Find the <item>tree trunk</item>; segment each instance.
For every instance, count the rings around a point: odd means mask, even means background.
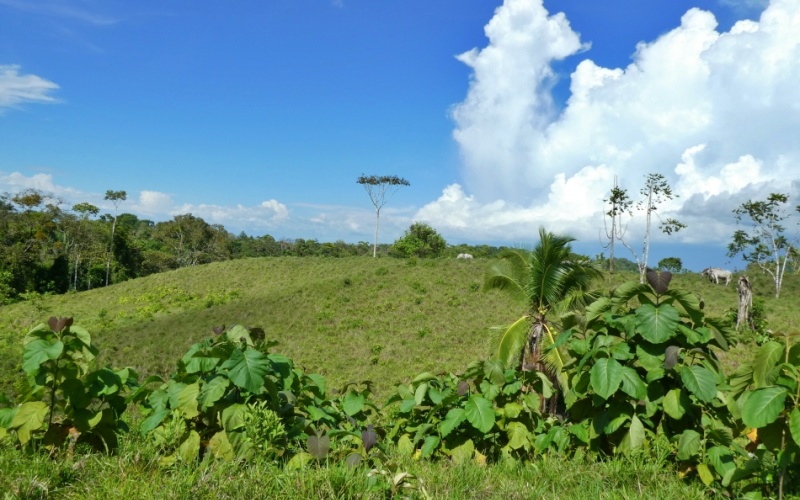
[[[379,226],[380,210],[379,207],[376,211],[376,222],[374,239],[373,252],[373,257],[375,258],[377,254],[378,232]]]
[[[745,276],[739,277],[738,286],[739,303],[736,329],[740,329],[745,325],[752,329],[754,327],[751,316],[752,298],[752,288],[748,278]]]

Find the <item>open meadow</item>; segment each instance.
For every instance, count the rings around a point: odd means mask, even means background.
[[[430,373],[432,377],[463,373],[472,362],[490,359],[498,326],[506,326],[525,312],[525,305],[500,292],[481,290],[489,260],[283,257],[233,260],[161,273],[100,289],[57,296],[31,296],[27,301],[0,308],[0,391],[16,401],[27,385],[22,366],[23,338],[30,329],[52,316],[71,317],[91,334],[93,344],[100,350],[94,366],[133,367],[141,380],[155,374],[166,380],[177,371],[177,362],[192,345],[214,336],[213,327],[241,325],[278,343],[269,351],[287,356],[305,373],[324,375],[330,394],[345,393],[350,382],[372,381],[370,397],[380,409],[399,384],[412,384],[418,374]],[[15,450],[7,436],[0,448],[0,488],[13,498],[100,498],[118,494],[133,498],[270,498],[386,498],[401,494],[416,498],[699,498],[739,491],[704,485],[691,470],[677,468],[669,457],[676,452],[657,440],[643,451],[599,459],[589,453],[529,453],[526,458],[484,462],[422,459],[387,446],[384,458],[368,467],[350,467],[339,461],[325,459],[297,467],[282,467],[269,460],[252,459],[245,463],[205,460],[199,465],[173,462],[166,467],[156,446],[135,429],[143,417],[133,406],[124,416],[133,429],[121,438],[118,450],[109,456],[82,448],[50,454]],[[766,327],[776,333],[797,333],[799,321],[800,276],[786,275],[780,299],[774,299],[774,287],[768,275],[750,272],[756,304]],[[669,288],[688,290],[700,297],[705,317],[735,318],[738,297],[735,279],[730,286],[714,285],[695,273],[676,274]],[[750,331],[730,351],[718,353],[725,374],[750,361],[762,338]],[[595,286],[606,291],[639,278],[633,273],[606,274]],[[385,415],[376,417],[376,428],[389,420]],[[789,477],[788,485],[797,489],[798,478]],[[784,495],[798,494],[789,487]]]

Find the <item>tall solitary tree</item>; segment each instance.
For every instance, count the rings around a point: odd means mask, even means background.
[[[377,176],[373,175],[369,176],[363,174],[357,179],[357,183],[362,185],[367,192],[376,210],[376,218],[375,233],[373,249],[373,257],[377,256],[378,232],[379,228],[380,212],[383,207],[400,187],[411,185],[406,179],[394,175],[388,176]]]
[[[505,290],[525,302],[527,311],[503,332],[497,345],[496,356],[509,367],[533,368],[548,375],[555,385],[566,391],[567,380],[562,376],[565,359],[558,348],[546,350],[547,346],[552,345],[560,331],[562,318],[568,317],[568,313],[588,304],[598,296],[589,289],[591,281],[602,276],[601,272],[586,261],[576,257],[571,250],[572,237],[553,234],[541,228],[539,232],[540,241],[531,252],[519,249],[506,250],[488,270],[484,280],[484,290],[497,289]]]
[[[775,287],[775,298],[779,297],[785,271],[788,264],[797,250],[796,246],[786,237],[782,222],[789,217],[785,206],[788,202],[788,195],[779,193],[771,193],[766,200],[748,201],[733,210],[737,223],[747,225],[747,229],[739,229],[734,232],[731,242],[728,246],[728,255],[732,257],[740,254],[745,261],[756,265],[772,277]],[[800,205],[795,209],[800,212]]]
[[[646,220],[642,251],[641,255],[637,254],[633,248],[623,240],[620,240],[629,250],[636,259],[640,276],[640,283],[644,283],[648,262],[651,239],[652,216],[655,214],[660,221],[659,228],[663,233],[669,235],[686,227],[684,224],[673,218],[661,219],[657,213],[658,206],[662,203],[677,197],[673,192],[666,179],[662,174],[652,173],[646,176],[645,185],[640,192],[644,198],[637,203],[637,210],[645,212]]]
[[[609,205],[609,210],[604,213],[610,221],[610,229],[604,217],[604,223],[608,245],[604,245],[604,248],[608,248],[610,253],[609,262],[609,272],[613,273],[615,265],[615,242],[623,240],[626,230],[622,219],[624,214],[631,215],[631,207],[633,203],[625,189],[618,187],[616,175],[614,181],[614,186],[611,191],[609,198],[603,201]]]
[[[114,207],[114,216],[112,221],[111,236],[107,255],[106,266],[105,286],[108,286],[110,281],[110,274],[111,262],[113,254],[114,238],[118,215],[118,208],[121,203],[127,199],[126,191],[123,190],[119,191],[107,190],[104,199],[108,201],[111,201]]]

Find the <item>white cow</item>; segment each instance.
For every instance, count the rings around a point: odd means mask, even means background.
[[[719,268],[707,268],[702,271],[702,275],[708,277],[712,281],[717,284],[719,284],[721,278],[725,280],[725,285],[727,286],[731,280],[732,276],[732,272],[728,270],[724,270]]]
[[[466,259],[468,260],[473,259],[473,255],[472,255],[468,253],[461,253],[457,255],[457,259]]]

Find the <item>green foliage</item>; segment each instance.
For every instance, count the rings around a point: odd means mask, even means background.
[[[322,459],[329,451],[330,436],[362,436],[355,431],[374,413],[374,405],[368,401],[369,387],[362,389],[348,387],[340,401],[327,398],[325,379],[315,374],[306,374],[284,355],[267,352],[273,344],[254,339],[249,330],[240,325],[227,330],[214,329],[219,336],[193,345],[181,359],[172,377],[145,397],[146,415],[140,430],[154,441],[163,452],[162,463],[194,462],[208,453],[215,458],[246,460],[257,457],[271,459],[294,457],[294,464],[306,460],[309,455],[302,450],[301,443],[307,441],[310,455]],[[322,440],[328,443],[322,452]]]
[[[756,430],[758,444],[754,455],[760,467],[762,493],[774,495],[773,480],[778,483],[777,488],[779,492],[783,491],[789,470],[793,469],[796,474],[800,460],[800,344],[795,336],[784,336],[781,342],[774,340],[764,343],[757,351],[752,362],[744,364],[731,376],[730,383],[732,396],[736,397],[736,404],[744,424]],[[792,485],[798,488],[800,483]]]
[[[47,325],[41,324],[30,330],[24,338],[23,362],[22,367],[28,378],[29,389],[21,404],[0,410],[0,427],[15,433],[20,446],[40,443],[50,448],[62,445],[69,437],[72,445],[85,442],[97,448],[109,450],[117,447],[117,433],[126,430],[126,426],[120,418],[127,406],[126,396],[137,384],[138,373],[128,368],[117,371],[107,368],[90,371],[90,366],[98,351],[91,341],[90,334],[80,326],[74,325],[72,318],[51,317]]]
[[[668,257],[661,259],[658,263],[657,268],[662,271],[679,272],[683,271],[682,260],[677,257]]]
[[[549,397],[553,392],[553,386],[544,374],[531,371],[523,372],[507,369],[498,361],[486,361],[472,364],[462,376],[450,375],[436,376],[429,373],[421,373],[409,384],[399,384],[385,405],[394,407],[394,419],[387,437],[394,441],[400,453],[428,458],[448,457],[457,464],[473,461],[479,463],[505,456],[523,457],[537,451],[542,452],[550,447],[563,450],[569,441],[565,430],[554,425],[554,418],[544,418],[540,412],[541,400],[539,394]]]
[[[428,258],[441,256],[447,246],[447,244],[443,237],[433,228],[427,224],[419,222],[415,222],[405,232],[403,236],[393,243],[391,255],[399,257],[409,257]]]
[[[788,202],[788,195],[779,193],[771,193],[766,200],[749,200],[733,210],[738,224],[744,225],[745,229],[737,229],[732,236],[732,240],[728,247],[729,256],[741,255],[743,260],[757,266],[772,277],[775,289],[775,297],[779,298],[787,265],[796,251],[794,245],[786,234],[786,228],[783,223],[789,216],[785,206]]]

